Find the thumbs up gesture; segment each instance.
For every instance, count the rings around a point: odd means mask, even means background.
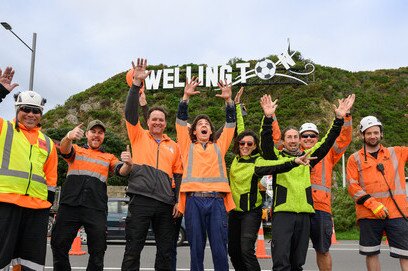
[[[67,137],[68,139],[72,141],[75,140],[79,140],[83,138],[84,134],[84,130],[82,129],[83,123],[81,123],[72,130],[68,132]]]
[[[123,151],[121,154],[121,161],[130,166],[133,164],[132,159],[132,157],[129,145],[126,146],[126,151]]]

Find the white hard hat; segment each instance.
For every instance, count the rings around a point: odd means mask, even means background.
[[[367,129],[373,126],[378,126],[382,127],[382,124],[376,117],[372,116],[365,116],[360,122],[360,132],[362,133]]]
[[[17,110],[19,106],[26,105],[35,106],[40,108],[41,110],[42,111],[46,102],[46,99],[42,98],[39,94],[33,91],[26,91],[18,93],[14,96],[15,98],[15,106]]]
[[[319,134],[319,132],[316,125],[312,123],[305,123],[300,127],[299,132],[299,134],[301,134],[306,131],[312,131],[318,134]]]

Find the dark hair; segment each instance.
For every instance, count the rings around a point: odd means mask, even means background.
[[[150,108],[147,115],[149,119],[151,114],[154,111],[159,111],[163,112],[164,116],[165,114],[165,119],[167,119],[168,115],[167,111],[162,107],[160,106],[154,106]]]
[[[239,142],[246,136],[252,136],[254,139],[254,143],[256,144],[256,148],[252,151],[251,155],[254,155],[260,153],[259,140],[259,139],[255,132],[251,130],[246,130],[242,132],[235,138],[233,148],[232,150],[234,154],[239,155],[240,155],[240,151]]]
[[[209,122],[212,133],[210,136],[209,141],[214,142],[215,142],[214,136],[215,130],[213,123],[211,121],[209,116],[207,115],[202,114],[197,116],[196,117],[193,122],[189,131],[190,138],[192,142],[196,142],[197,140],[196,134],[195,136],[193,132],[196,130],[196,127],[199,120],[204,119],[208,121]]]
[[[284,141],[286,132],[288,132],[290,130],[294,130],[298,132],[300,131],[294,126],[289,126],[287,127],[282,131],[281,136],[281,140]]]

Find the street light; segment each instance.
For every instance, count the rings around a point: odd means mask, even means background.
[[[1,24],[5,29],[9,31],[15,36],[32,52],[31,59],[30,79],[29,84],[29,90],[33,90],[34,70],[35,59],[36,47],[36,43],[37,33],[33,33],[32,46],[32,48],[27,45],[19,36],[12,31],[12,27],[6,22],[1,22]]]

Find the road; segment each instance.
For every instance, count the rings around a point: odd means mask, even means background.
[[[338,244],[332,245],[331,252],[333,260],[333,270],[337,271],[366,270],[365,265],[365,257],[358,254],[358,241],[338,241]],[[120,270],[121,262],[123,257],[124,247],[124,243],[109,243],[105,258],[105,270]],[[156,249],[153,243],[146,245],[142,253],[141,262],[141,271],[147,271],[154,270],[154,262]],[[381,250],[380,259],[383,271],[400,270],[399,261],[389,256],[389,247],[383,244]],[[178,248],[178,258],[177,271],[185,271],[189,270],[189,263],[190,259],[189,252],[189,248],[187,245]],[[70,256],[71,262],[72,270],[85,270],[88,258],[88,254],[81,256]],[[309,247],[306,264],[304,266],[304,270],[310,271],[313,270],[318,270],[315,261],[315,253],[313,248]],[[206,271],[214,270],[212,262],[210,249],[208,245],[205,252],[206,254],[204,267]],[[46,270],[52,270],[52,254],[49,244],[47,248]],[[260,259],[261,270],[271,270],[272,266],[271,259]],[[270,243],[266,243],[266,250],[270,256]],[[83,250],[86,250],[86,246],[82,246]],[[230,270],[233,270],[231,263]]]

